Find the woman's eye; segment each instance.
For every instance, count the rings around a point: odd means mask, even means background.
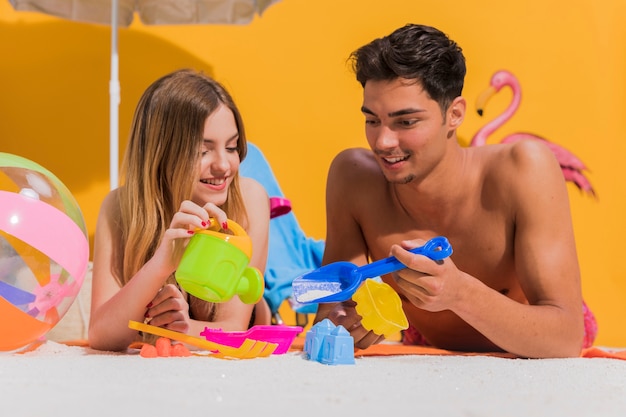
[[[238,148],[236,147],[227,147],[226,150],[231,153],[239,151],[238,150]]]

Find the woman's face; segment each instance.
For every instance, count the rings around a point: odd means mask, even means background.
[[[239,168],[240,162],[237,145],[239,138],[239,134],[233,113],[229,108],[222,104],[213,113],[208,116],[205,122],[203,134],[203,143],[201,147],[201,160],[199,170],[198,179],[194,187],[193,201],[201,206],[209,202],[220,206],[226,202],[228,188]]]

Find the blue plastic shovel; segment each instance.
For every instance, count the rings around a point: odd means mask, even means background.
[[[297,302],[303,304],[333,302],[345,301],[351,297],[365,279],[387,274],[407,267],[394,257],[389,257],[360,267],[350,262],[337,262],[326,265],[296,278],[292,284],[293,294]],[[413,253],[426,256],[435,261],[441,260],[451,255],[453,251],[446,237],[439,236],[431,239],[425,245],[409,250]]]

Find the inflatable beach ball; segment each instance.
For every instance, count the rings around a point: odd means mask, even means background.
[[[27,159],[12,154],[0,153],[0,351],[16,350],[38,340],[57,324],[68,310],[78,294],[87,271],[89,256],[88,236],[82,214],[76,201],[64,184],[53,174],[41,166]]]

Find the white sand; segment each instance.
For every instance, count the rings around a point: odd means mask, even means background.
[[[4,417],[39,416],[232,416],[275,416],[292,415],[321,417],[329,415],[368,416],[400,412],[404,415],[427,416],[521,416],[528,417],[551,416],[617,416],[626,416],[626,361],[614,359],[590,359],[522,360],[480,356],[431,356],[357,357],[355,365],[326,365],[305,359],[299,352],[254,359],[228,360],[209,357],[165,358],[144,358],[133,352],[126,354],[107,353],[48,341],[36,350],[25,354],[0,353],[0,415]]]

